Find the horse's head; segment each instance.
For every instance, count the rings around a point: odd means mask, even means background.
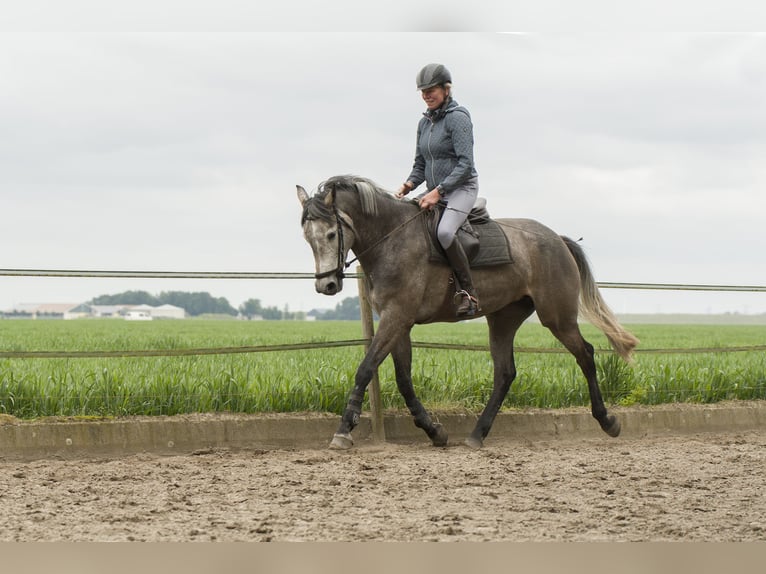
[[[301,221],[304,237],[311,247],[315,258],[315,287],[317,292],[328,295],[334,295],[342,290],[346,258],[354,240],[354,234],[348,217],[340,212],[335,203],[335,192],[333,188],[325,189],[311,198],[304,188],[297,185],[297,196],[303,208]]]

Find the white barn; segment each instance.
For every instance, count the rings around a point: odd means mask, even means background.
[[[184,319],[186,315],[185,311],[183,308],[167,304],[165,304],[151,309],[150,313],[153,318],[161,318]]]
[[[161,319],[184,319],[186,314],[184,309],[179,307],[168,304],[157,306],[152,306],[144,304],[144,305],[131,306],[128,311],[126,318],[130,317],[132,319],[140,318]]]

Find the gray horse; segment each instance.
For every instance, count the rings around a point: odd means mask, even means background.
[[[412,202],[398,200],[369,179],[353,176],[336,176],[322,183],[313,198],[297,185],[298,198],[303,207],[302,220],[303,235],[313,250],[316,269],[316,291],[332,296],[342,290],[347,253],[352,250],[364,269],[379,324],[366,355],[356,371],[354,384],[338,430],[331,441],[330,448],[349,449],[353,444],[351,432],[359,422],[364,394],[375,371],[390,353],[393,358],[397,385],[418,428],[423,429],[435,446],[446,446],[448,437],[442,425],[434,422],[414,392],[411,374],[412,350],[410,333],[414,324],[457,321],[453,299],[452,271],[447,265],[429,261],[429,241],[418,219],[423,212]],[[513,249],[513,263],[473,270],[474,281],[481,300],[481,313],[487,318],[494,369],[494,389],[466,444],[473,448],[481,448],[516,374],[513,349],[515,333],[535,310],[541,323],[573,354],[587,381],[594,417],[609,436],[617,437],[621,427],[615,416],[608,414],[599,388],[593,347],[583,337],[577,323],[578,312],[604,333],[616,352],[628,362],[639,340],[621,326],[600,295],[581,246],[530,219],[498,219]]]

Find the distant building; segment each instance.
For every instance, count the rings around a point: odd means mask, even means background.
[[[129,310],[124,316],[124,320],[135,321],[149,321],[153,319],[149,312],[141,310]]]
[[[186,314],[184,309],[179,307],[168,304],[157,306],[143,305],[129,306],[126,312],[133,314],[134,319],[139,314],[145,315],[152,319],[184,319]]]
[[[127,308],[131,307],[127,305],[83,305],[86,307],[90,307],[91,317],[108,318],[118,318],[122,316]]]
[[[150,310],[150,313],[153,318],[161,318],[184,319],[187,314],[183,308],[167,304],[163,304]]]
[[[75,303],[23,303],[15,305],[12,309],[4,310],[2,315],[7,318],[34,319],[42,318],[49,319],[65,319],[70,311],[79,305]]]
[[[139,318],[144,320],[159,319],[182,319],[186,317],[185,309],[167,304],[155,307],[147,305],[93,305],[85,303],[56,303],[36,304],[25,303],[16,305],[11,309],[1,312],[0,316],[6,318],[29,319],[59,319],[68,320],[86,318],[103,318],[134,319]]]

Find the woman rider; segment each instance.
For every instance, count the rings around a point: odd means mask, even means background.
[[[455,235],[474,205],[478,194],[478,175],[474,165],[473,150],[473,128],[469,112],[451,97],[452,80],[450,72],[442,64],[428,64],[420,70],[416,78],[416,84],[428,108],[418,124],[416,152],[412,170],[405,183],[401,185],[396,195],[401,198],[425,181],[427,191],[418,197],[420,208],[430,210],[440,201],[446,205],[437,230],[437,238],[445,253],[459,285],[457,291],[460,301],[456,312],[458,316],[473,316],[479,311],[478,299],[473,284],[469,263],[465,253]]]

